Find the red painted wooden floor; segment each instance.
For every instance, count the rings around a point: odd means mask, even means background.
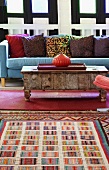
[[[107,94],[107,101],[105,102],[101,102],[97,95],[99,95],[97,91],[93,92],[52,92],[32,91],[31,93],[30,102],[26,102],[24,98],[24,94],[23,90],[1,90],[0,93],[0,111],[1,109],[12,110],[29,110],[52,111],[63,111],[67,110],[70,111],[75,110],[73,111],[91,110],[97,110],[97,108],[109,108],[109,94]]]

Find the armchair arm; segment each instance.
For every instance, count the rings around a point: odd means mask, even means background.
[[[9,50],[8,46],[8,42],[9,41],[5,40],[1,42],[0,45],[0,78],[6,78],[7,76],[7,70],[6,63],[9,56],[9,54],[8,50]]]

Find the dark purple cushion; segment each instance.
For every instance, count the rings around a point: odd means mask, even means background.
[[[102,56],[101,57],[105,56],[103,57],[108,56],[109,58],[109,37],[103,36],[105,37],[94,37],[94,56],[98,57]]]
[[[71,56],[74,57],[92,57],[93,55],[93,50],[94,46],[93,42],[94,38],[93,40],[93,35],[90,36],[77,39],[71,39],[70,42],[70,48]]]
[[[45,55],[45,40],[43,36],[44,35],[33,35],[35,36],[23,37],[22,38],[22,39],[24,47],[24,51],[27,57],[44,57]]]

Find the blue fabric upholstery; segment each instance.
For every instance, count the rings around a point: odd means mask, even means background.
[[[77,63],[85,63],[86,65],[90,65],[101,66],[105,66],[108,70],[109,68],[109,58],[104,58],[106,57],[102,58],[72,58],[71,62],[74,63],[72,62]]]
[[[10,69],[22,69],[23,66],[37,66],[38,64],[45,63],[52,63],[52,58],[44,57],[35,57],[27,58],[29,57],[26,57],[22,58],[11,58],[7,60],[7,67]]]
[[[52,63],[53,58],[52,60],[52,58],[44,57],[38,57],[32,58],[34,57],[30,58],[25,57],[23,58],[11,58],[7,60],[7,68],[12,69],[17,69],[15,70],[23,69],[21,68],[25,65],[26,66],[37,66],[38,64],[45,63],[45,64],[48,63]],[[107,58],[89,58],[91,59],[87,58],[71,58],[71,63],[85,63],[87,65],[101,65],[101,66],[103,65],[107,67],[109,70],[109,59]]]
[[[8,55],[8,44],[6,40],[0,43],[0,77],[5,77],[5,79],[8,75],[7,74],[7,70],[6,63]]]
[[[22,78],[23,76],[21,73],[21,69],[8,69],[8,78]]]

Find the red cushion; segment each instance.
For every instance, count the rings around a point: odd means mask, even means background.
[[[10,50],[10,57],[13,58],[24,57],[25,55],[24,48],[23,44],[22,39],[21,37],[30,36],[27,34],[18,34],[14,35],[7,35],[5,36],[7,41],[8,41]]]
[[[104,76],[100,75],[98,75],[97,77],[96,75],[95,81],[93,83],[97,86],[104,89],[108,90],[109,88],[109,77]]]

